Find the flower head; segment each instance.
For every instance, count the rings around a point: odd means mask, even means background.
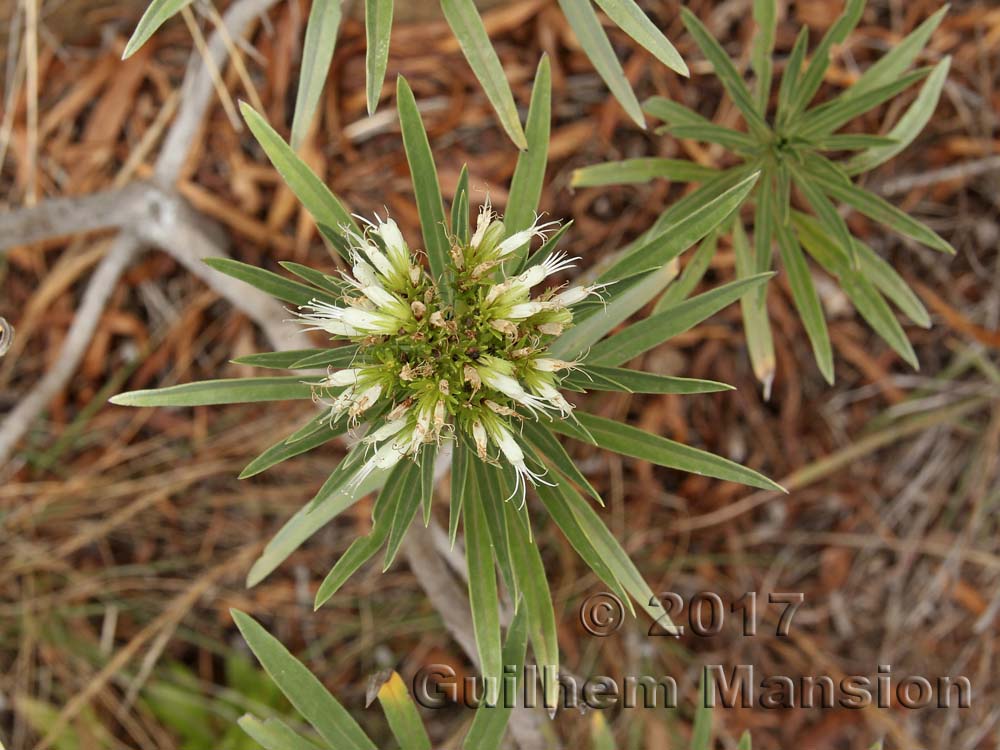
[[[474,233],[466,243],[454,238],[451,250],[453,272],[447,280],[434,279],[407,244],[394,220],[376,218],[363,234],[344,230],[351,242],[351,275],[345,278],[351,290],[336,304],[316,299],[299,309],[299,319],[311,328],[359,344],[359,353],[351,368],[331,371],[318,390],[341,389],[333,399],[324,398],[333,419],[346,416],[355,421],[367,414],[382,413],[366,439],[372,450],[353,481],[360,482],[374,470],[388,468],[418,451],[422,445],[451,438],[460,432],[470,439],[481,459],[512,465],[516,476],[515,493],[524,497],[527,484],[541,481],[539,474],[528,467],[518,440],[518,420],[569,417],[573,407],[559,391],[561,378],[575,365],[547,356],[551,341],[574,322],[571,306],[597,293],[597,287],[574,287],[560,292],[550,289],[532,296],[533,290],[549,278],[572,267],[574,259],[558,251],[517,273],[508,273],[503,266],[512,252],[536,238],[544,238],[553,224],[538,223],[508,236],[502,220],[487,203],[480,212]],[[440,287],[447,282],[452,287],[446,295]]]

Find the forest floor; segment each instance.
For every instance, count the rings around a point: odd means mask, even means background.
[[[728,607],[720,635],[672,641],[647,635],[647,620],[630,621],[613,637],[593,638],[579,623],[580,602],[603,588],[551,525],[535,525],[553,587],[565,663],[576,675],[673,674],[682,687],[680,708],[607,713],[625,747],[682,747],[701,664],[754,664],[757,675],[875,675],[879,665],[891,664],[893,678],[967,676],[974,689],[971,709],[718,709],[714,724],[726,747],[748,727],[758,748],[860,749],[885,736],[888,748],[997,748],[1000,735],[1000,683],[996,678],[1000,600],[1000,252],[1000,135],[1000,8],[987,1],[954,3],[923,62],[953,56],[951,73],[935,117],[912,148],[868,177],[867,185],[935,228],[959,250],[953,259],[901,241],[854,214],[850,227],[894,263],[932,312],[932,329],[908,328],[922,367],[915,373],[872,333],[833,284],[817,273],[835,350],[836,384],[827,387],[814,364],[783,275],[768,296],[778,360],[773,392],[765,401],[750,369],[737,305],[643,357],[642,369],[729,382],[739,390],[706,396],[589,396],[589,408],[747,464],[792,490],[780,497],[578,447],[574,454],[608,502],[603,515],[656,591],[715,592]],[[227,611],[234,606],[257,616],[379,737],[382,715],[361,709],[367,676],[390,665],[409,679],[425,663],[451,663],[461,675],[472,670],[403,562],[384,573],[368,565],[324,608],[312,612],[313,592],[328,568],[369,520],[368,500],[337,519],[263,582],[249,590],[242,579],[257,550],[327,477],[341,450],[330,445],[242,483],[235,477],[251,458],[306,419],[312,406],[128,410],[105,403],[120,390],[256,373],[229,360],[268,347],[257,325],[172,258],[155,250],[137,257],[113,288],[80,364],[0,469],[0,737],[9,750],[27,750],[58,718],[70,727],[58,748],[241,747],[218,741],[247,707],[285,708],[254,670]],[[150,176],[163,131],[175,109],[192,42],[184,23],[171,23],[125,64],[119,58],[137,10],[130,4],[45,3],[39,35],[37,124],[16,66],[8,66],[0,125],[0,205],[5,211],[52,196],[81,196]],[[332,72],[305,155],[357,214],[388,210],[412,239],[418,223],[391,95],[396,74],[406,74],[422,107],[447,200],[467,162],[475,195],[502,209],[516,157],[449,32],[440,20],[401,25],[394,31],[385,95],[375,116],[365,114],[363,26],[349,17],[342,26]],[[553,135],[542,208],[550,217],[575,222],[564,247],[588,266],[644,230],[685,187],[661,182],[608,189],[570,190],[572,169],[616,158],[659,154],[718,164],[721,152],[637,129],[607,92],[569,32],[554,0],[512,0],[485,15],[519,104],[525,106],[540,53],[551,56],[554,86]],[[225,228],[233,257],[276,270],[280,259],[334,268],[313,225],[227,108],[234,99],[259,99],[270,122],[287,136],[305,8],[289,2],[272,8],[242,51],[255,90],[248,90],[231,64],[175,182],[193,208]],[[0,414],[9,413],[55,364],[91,274],[114,242],[107,231],[16,246],[0,258],[0,312],[18,331],[12,348],[0,361]],[[610,32],[639,95],[668,94],[720,123],[738,120],[668,1],[646,4],[692,66],[691,82],[663,69],[616,30]],[[832,92],[940,6],[936,0],[878,0],[837,57],[823,85]],[[687,2],[738,60],[749,58],[750,0]],[[779,26],[778,53],[786,55],[803,20],[822,32],[841,3],[799,0]],[[436,746],[454,747],[470,715],[459,706],[429,715]],[[805,597],[787,637],[773,636],[780,608],[766,603],[768,592],[802,592]],[[565,710],[548,727],[568,748],[587,742],[589,721]],[[747,638],[727,605],[757,591],[760,633]],[[913,89],[863,122],[871,133],[895,119],[915,94]],[[733,278],[733,254],[726,246],[713,260],[706,287]],[[12,16],[0,33],[21,33]]]

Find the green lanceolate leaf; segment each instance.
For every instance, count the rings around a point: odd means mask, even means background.
[[[771,89],[773,70],[772,56],[774,48],[777,20],[776,0],[753,0],[752,13],[758,29],[753,41],[751,52],[751,65],[757,77],[755,89],[757,107],[762,117],[766,118],[767,106]]]
[[[933,249],[950,254],[955,254],[954,248],[936,233],[875,194],[851,184],[846,184],[822,177],[817,177],[824,191],[832,197],[849,205],[870,218]]]
[[[475,496],[483,512],[494,557],[512,599],[516,602],[519,598],[518,581],[514,576],[511,560],[511,545],[506,520],[502,506],[505,502],[521,500],[512,500],[514,482],[507,474],[506,467],[495,467],[487,464],[480,460],[471,460],[470,469],[476,487]]]
[[[425,527],[429,525],[431,516],[434,492],[436,459],[438,452],[438,447],[435,443],[425,444],[421,449],[418,461],[420,469],[420,487],[421,503],[423,510],[423,520]]]
[[[240,109],[249,128],[271,162],[288,186],[318,224],[327,226],[339,231],[343,226],[360,235],[360,230],[353,218],[341,202],[295,153],[293,149],[281,138],[260,114],[247,104],[240,102]],[[349,260],[347,253],[341,252],[342,256]]]
[[[260,268],[227,258],[205,258],[203,262],[215,270],[244,282],[276,298],[299,306],[306,305],[316,299],[335,303],[337,298],[328,293],[299,282],[286,278]]]
[[[618,294],[610,294],[606,306],[587,317],[579,316],[574,322],[574,326],[557,338],[550,347],[552,356],[568,360],[575,360],[613,329],[639,310],[659,293],[676,277],[676,264],[669,263],[635,282],[627,281],[615,285],[610,290]]]
[[[841,277],[842,288],[860,314],[876,332],[899,354],[901,358],[915,369],[919,369],[919,363],[915,353],[905,333],[886,302],[872,284],[860,275],[849,274]]]
[[[405,150],[412,178],[425,247],[433,276],[438,279],[444,279],[448,274],[450,245],[446,232],[443,204],[438,177],[428,139],[412,91],[404,78],[399,76],[397,88],[397,104]],[[453,291],[449,284],[443,284],[440,288],[448,303]]]
[[[551,123],[551,67],[547,56],[543,55],[537,69],[526,125],[527,148],[519,154],[511,182],[504,224],[508,237],[533,225],[540,200],[547,163]],[[509,255],[511,265],[517,267],[526,256],[528,248],[527,244]]]
[[[297,436],[292,436],[276,443],[266,450],[246,466],[239,476],[240,480],[255,476],[284,461],[307,452],[345,433],[349,428],[349,419],[330,421],[328,413],[322,413],[309,420],[300,432],[305,430],[309,433],[299,439],[291,439]]]
[[[281,267],[322,291],[339,298],[346,294],[355,292],[353,288],[346,282],[341,279],[301,264],[289,261],[279,261]]]
[[[323,686],[316,677],[281,644],[250,616],[237,610],[231,610],[231,614],[249,647],[270,677],[296,709],[330,746],[345,750],[378,750],[346,710]]]
[[[934,67],[913,103],[887,135],[893,143],[872,146],[862,153],[856,155],[844,163],[843,167],[849,174],[854,175],[870,170],[892,158],[912,143],[925,126],[936,109],[942,91],[950,69],[951,57],[945,57]]]
[[[505,700],[495,707],[482,703],[476,711],[468,733],[462,743],[463,750],[499,750],[512,712],[513,703],[512,696],[505,696]],[[518,668],[514,683],[514,692],[519,693],[524,680],[523,668],[525,659],[527,642],[527,618],[524,607],[518,607],[508,629],[502,652],[502,660],[505,668],[511,666]]]
[[[680,394],[684,395],[734,390],[733,386],[721,382],[663,375],[621,368],[583,365],[571,372],[563,381],[563,385],[579,386],[583,390],[613,391],[629,393],[664,394]]]
[[[809,38],[809,29],[803,26],[800,30],[788,59],[779,87],[776,120],[779,129],[785,124],[792,113],[797,97],[797,90],[800,82],[803,63],[806,55]]]
[[[409,694],[405,685],[398,673],[392,672],[388,680],[382,684],[377,694],[393,735],[402,750],[431,750],[432,746],[416,706]]]
[[[718,174],[717,170],[686,160],[651,157],[644,157],[594,165],[578,169],[573,172],[571,186],[577,188],[609,185],[646,183],[657,178],[678,182],[695,182],[710,179]]]
[[[741,736],[736,750],[752,750],[752,739],[749,730],[745,730]]]
[[[272,718],[263,721],[247,713],[236,721],[241,729],[257,743],[267,750],[320,750],[319,746],[303,737],[278,719]]]
[[[682,8],[681,13],[684,24],[705,56],[710,61],[717,76],[728,94],[742,114],[751,132],[758,139],[767,139],[770,130],[754,103],[753,99],[742,78],[737,71],[729,57],[696,15],[686,8]]]
[[[249,572],[247,578],[247,587],[253,587],[272,572],[310,537],[331,520],[363,497],[381,487],[389,472],[382,470],[375,470],[360,483],[344,486],[335,491],[325,492],[322,488],[313,500],[298,511],[284,525],[268,544]]]
[[[377,107],[385,77],[388,59],[394,7],[394,0],[365,0],[365,19],[367,46],[366,53],[366,87],[367,109],[369,115],[374,114]]]
[[[815,145],[817,149],[828,151],[862,150],[896,145],[897,141],[891,137],[874,135],[848,133],[829,135],[815,140]]]
[[[184,384],[157,389],[140,390],[119,394],[111,398],[110,402],[117,405],[138,407],[169,406],[181,407],[285,400],[310,399],[318,382],[305,382],[298,376],[212,380]]]
[[[711,750],[712,744],[712,715],[709,697],[713,688],[709,670],[704,668],[699,693],[699,699],[696,703],[690,750]]]
[[[389,569],[420,505],[422,494],[419,490],[420,484],[420,467],[413,461],[405,459],[396,466],[383,492],[389,491],[391,483],[392,493],[400,495],[391,518],[391,525],[383,568],[383,572]]]
[[[191,4],[192,0],[152,0],[140,20],[126,46],[122,56],[123,60],[128,58],[141,48],[145,43],[160,26],[183,9]]]
[[[672,226],[642,245],[628,252],[597,279],[601,283],[609,283],[654,270],[662,266],[699,241],[718,226],[742,204],[756,183],[759,173],[755,172],[713,199],[709,200],[680,219]]]
[[[466,494],[475,491],[475,487],[471,473],[470,463],[474,455],[466,446],[465,441],[455,440],[453,444],[453,456],[450,485],[449,526],[449,544],[454,547],[457,535],[459,523]]]
[[[335,348],[327,349],[321,354],[306,356],[293,363],[292,369],[305,369],[334,367],[338,368],[354,366],[360,356],[359,349],[356,345],[342,345]]]
[[[792,166],[793,179],[825,229],[829,232],[846,255],[852,258],[852,263],[855,263],[852,235],[845,221],[823,191],[813,179],[814,175],[802,171]]]
[[[499,615],[499,603],[491,541],[483,503],[490,499],[468,492],[464,504],[464,520],[466,559],[469,573],[468,584],[473,626],[482,675],[486,683],[485,697],[488,703],[495,704],[499,696],[503,667],[502,663]]]
[[[737,153],[747,156],[755,155],[760,149],[759,145],[745,133],[711,123],[699,125],[665,126],[656,130],[657,134],[666,133],[678,138],[719,144]]]
[[[532,420],[525,420],[522,424],[522,435],[532,446],[540,456],[544,456],[548,463],[553,466],[568,478],[582,488],[600,504],[604,504],[599,494],[583,474],[561,444],[546,427]]]
[[[570,26],[584,51],[612,93],[632,120],[641,128],[645,129],[645,124],[641,108],[611,44],[601,25],[600,21],[589,0],[559,0],[559,4],[563,11]]]
[[[442,10],[484,92],[495,110],[505,131],[518,148],[523,149],[528,147],[511,90],[502,66],[487,33],[473,0],[441,0]]]
[[[609,17],[614,22],[634,40],[650,52],[667,67],[681,75],[689,76],[688,68],[676,49],[634,0],[595,0],[596,3]]]
[[[385,486],[380,492],[373,514],[373,527],[367,535],[354,539],[344,554],[340,557],[319,586],[314,601],[314,608],[318,609],[337,593],[347,580],[372,558],[385,543],[397,515],[403,495],[401,485],[393,473],[388,475]]]
[[[463,164],[458,181],[454,200],[451,207],[451,232],[462,245],[469,243],[470,229],[469,190],[469,179],[468,166]]]
[[[709,267],[717,249],[718,237],[718,231],[713,231],[700,243],[696,251],[687,261],[679,278],[667,288],[654,307],[652,312],[657,313],[674,306],[687,299],[703,278]]]
[[[787,274],[794,303],[805,328],[816,361],[820,371],[828,383],[832,384],[834,379],[834,367],[832,349],[822,306],[802,251],[794,234],[789,228],[779,223],[776,227],[776,235],[782,262]]]
[[[655,96],[647,99],[642,105],[643,110],[651,116],[671,126],[701,125],[712,124],[711,121],[694,111],[670,99],[660,96]]]
[[[716,455],[649,433],[639,429],[597,416],[581,412],[577,416],[579,421],[594,437],[600,446],[611,451],[643,460],[665,467],[739,483],[762,489],[784,491],[780,486],[759,473]],[[553,422],[551,429],[557,432],[565,432],[561,422]]]
[[[765,273],[732,282],[697,296],[633,324],[617,334],[594,345],[584,362],[588,365],[618,366],[673,337],[691,328],[736,300],[751,289],[769,279],[774,273]]]
[[[335,47],[341,16],[341,0],[313,0],[306,28],[291,134],[291,147],[296,150],[300,148],[307,133],[325,84]]]
[[[765,399],[769,397],[775,370],[775,358],[772,335],[767,310],[767,285],[763,284],[749,289],[740,299],[741,310],[747,338],[747,345],[754,374],[757,380],[762,383]],[[737,277],[742,280],[752,278],[757,263],[741,221],[737,219],[734,223],[733,236],[733,245],[736,262]],[[766,185],[758,200],[758,208],[764,205],[764,196],[769,193]],[[769,228],[756,223],[755,232],[767,233]]]
[[[861,96],[870,91],[894,81],[912,64],[921,51],[927,44],[932,34],[938,28],[950,6],[945,4],[902,41],[893,45],[888,53],[873,64],[848,90],[851,96]]]
[[[547,691],[544,705],[551,707],[556,705],[559,687],[558,681],[559,657],[556,623],[551,594],[547,581],[547,576],[538,547],[531,538],[527,514],[518,512],[512,503],[505,503],[503,507],[510,535],[512,565],[522,599],[522,604],[527,614],[529,632],[537,666],[543,670],[546,677],[543,681]]]
[[[916,324],[924,328],[931,328],[931,320],[927,311],[919,298],[893,268],[873,250],[865,244],[855,240],[855,247],[859,262],[860,273],[867,278],[907,316]]]
[[[256,353],[231,360],[234,364],[246,365],[268,369],[279,369],[283,370],[294,369],[294,365],[302,359],[337,351],[336,349],[327,349],[318,348],[312,349]]]

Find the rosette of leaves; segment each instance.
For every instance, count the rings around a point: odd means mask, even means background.
[[[662,615],[648,586],[591,504],[601,498],[557,439],[557,434],[658,465],[768,489],[781,489],[762,475],[713,454],[572,407],[563,392],[604,391],[663,394],[697,394],[728,389],[720,383],[641,372],[623,367],[632,359],[693,326],[765,281],[769,274],[751,276],[695,296],[630,325],[620,327],[672,278],[674,269],[663,262],[714,230],[741,204],[756,178],[753,174],[681,218],[669,230],[609,270],[615,280],[531,294],[528,288],[565,263],[557,248],[568,227],[561,227],[530,253],[532,236],[543,232],[536,215],[547,156],[550,113],[550,71],[541,60],[526,125],[530,148],[518,157],[503,221],[484,210],[473,233],[470,227],[468,176],[464,170],[447,218],[428,139],[407,81],[398,79],[398,112],[421,225],[426,264],[385,219],[363,232],[345,208],[255,111],[244,105],[245,118],[261,146],[352,272],[339,278],[295,263],[282,264],[297,280],[233,261],[211,261],[212,266],[303,309],[302,318],[342,344],[303,351],[263,353],[236,360],[255,367],[307,371],[298,375],[201,382],[119,395],[112,402],[132,406],[185,406],[314,398],[326,406],[294,434],[278,441],[243,471],[247,478],[365,424],[368,428],[310,503],[289,520],[250,570],[248,583],[259,582],[320,527],[376,488],[372,532],[354,541],[320,585],[316,606],[329,599],[358,568],[384,548],[384,568],[391,566],[407,530],[422,506],[424,523],[429,522],[438,458],[451,450],[450,533],[453,540],[463,525],[473,623],[483,674],[499,686],[501,651],[497,567],[510,598],[526,610],[530,639],[539,665],[558,669],[555,617],[541,557],[533,541],[526,489],[532,483],[542,506],[597,575],[627,602],[632,598],[656,618]]]
[[[557,0],[581,47],[611,91],[633,121],[645,129],[641,107],[600,21],[594,4],[608,15],[612,22],[669,68],[686,76],[688,69],[675,48],[634,0]],[[498,56],[493,48],[474,0],[440,0],[441,9],[463,52],[506,133],[519,149],[528,147],[513,95]],[[342,15],[342,0],[313,0],[306,26],[290,143],[297,149],[305,136],[323,90],[333,56]],[[387,68],[395,0],[365,0],[367,105],[369,114],[374,113],[380,99]],[[123,58],[127,58],[136,52],[162,24],[191,4],[193,0],[152,0],[139,22],[124,51]]]
[[[837,205],[859,213],[923,245],[945,253],[954,253],[952,246],[931,230],[882,198],[856,184],[853,178],[891,159],[914,140],[933,113],[948,74],[950,59],[946,57],[933,66],[908,72],[948,10],[943,6],[834,98],[813,106],[835,46],[844,42],[861,18],[865,0],[849,0],[843,13],[827,31],[807,62],[808,29],[803,27],[785,64],[776,96],[772,96],[773,52],[776,23],[776,0],[755,0],[752,11],[758,27],[750,58],[756,81],[751,89],[728,56],[694,14],[684,8],[683,21],[742,116],[746,130],[722,127],[676,102],[656,96],[645,103],[645,111],[665,124],[656,132],[721,145],[730,152],[734,166],[717,170],[677,159],[641,158],[580,168],[572,181],[578,187],[643,182],[659,178],[702,185],[664,213],[641,241],[657,237],[691,206],[710,199],[757,171],[762,176],[745,200],[752,209],[752,238],[738,218],[724,230],[731,236],[739,279],[773,268],[775,244],[821,373],[831,384],[834,377],[833,356],[825,319],[806,260],[807,256],[840,282],[844,292],[868,324],[907,362],[917,368],[915,353],[887,300],[919,326],[930,327],[928,312],[902,278],[874,250],[853,235]],[[774,352],[766,305],[766,286],[747,294],[741,302],[750,355],[757,378],[768,387],[774,373]],[[923,80],[923,86],[909,108],[884,135],[840,131],[849,122]],[[706,270],[718,238],[713,234],[702,244],[684,274],[689,289]],[[662,304],[674,304],[677,297],[666,295]]]

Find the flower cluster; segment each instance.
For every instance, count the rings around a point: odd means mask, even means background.
[[[559,391],[560,375],[576,364],[547,356],[547,345],[573,323],[572,307],[598,292],[597,286],[548,289],[532,297],[532,289],[549,277],[574,265],[564,253],[553,253],[515,276],[505,272],[505,258],[537,236],[543,238],[553,224],[536,224],[507,238],[504,224],[487,203],[479,214],[476,229],[467,243],[452,237],[451,266],[446,278],[434,279],[411,250],[393,219],[377,220],[362,235],[345,229],[351,241],[351,275],[344,275],[351,289],[338,305],[316,300],[300,309],[299,318],[312,328],[357,343],[359,354],[351,368],[328,372],[317,393],[340,389],[337,396],[326,400],[331,419],[379,417],[366,439],[374,450],[353,480],[359,483],[375,469],[388,469],[405,457],[415,455],[422,445],[458,437],[459,430],[472,441],[481,460],[494,462],[500,455],[516,469],[518,482],[514,492],[524,495],[527,483],[541,480],[527,465],[515,435],[518,419],[572,415],[572,406]]]

